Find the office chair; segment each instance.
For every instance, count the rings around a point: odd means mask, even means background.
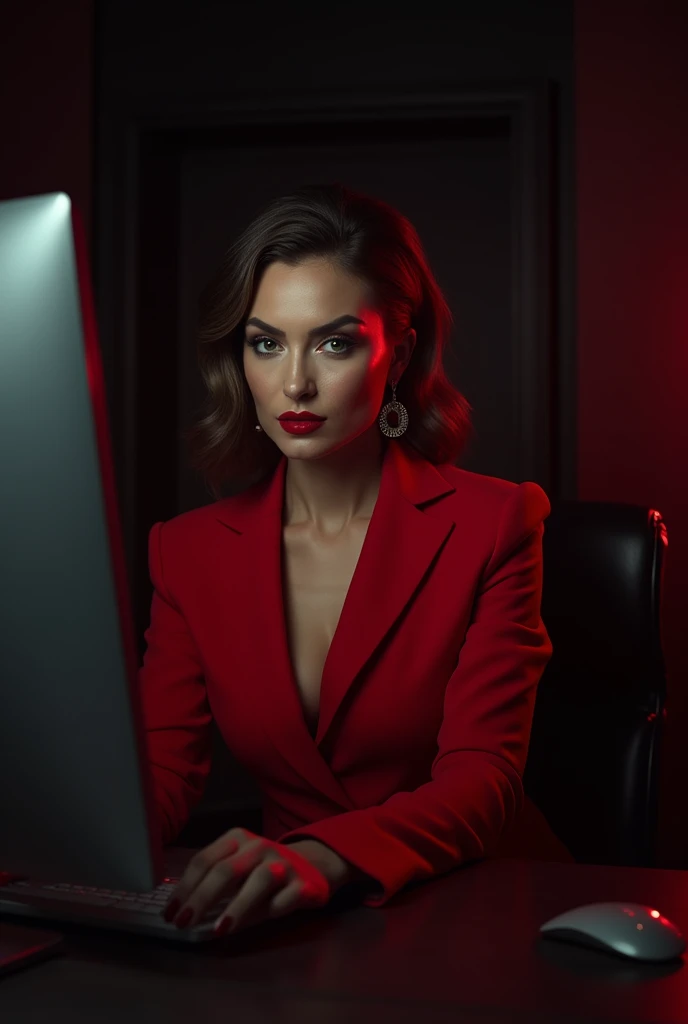
[[[614,502],[553,502],[543,538],[544,569],[542,615],[555,651],[540,681],[523,787],[578,862],[651,867],[655,865],[658,804],[659,753],[665,712],[666,678],[660,639],[660,600],[666,530],[658,511]]]

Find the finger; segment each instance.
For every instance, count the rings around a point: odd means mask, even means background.
[[[234,840],[239,847],[252,840],[262,838],[244,828],[237,827],[229,830],[221,835],[201,851],[206,853],[212,858],[216,860],[225,855],[224,851],[225,845],[228,840]]]
[[[163,914],[167,920],[171,920],[177,912],[186,902],[191,894],[195,890],[217,861],[230,856],[238,850],[244,838],[243,834],[244,830],[238,829],[231,829],[206,847],[199,851],[192,857],[174,890],[170,893],[168,901],[164,909]]]
[[[269,918],[275,918],[280,917],[300,909],[312,909],[323,906],[327,901],[320,890],[307,881],[297,878],[272,897],[269,908]]]
[[[305,898],[317,905],[328,903],[331,894],[330,885],[321,871],[304,856],[287,846],[280,851],[280,855],[289,861],[292,866],[294,876],[299,877],[307,888],[304,890]]]
[[[270,896],[279,891],[289,882],[290,874],[288,867],[281,860],[260,863],[250,874],[232,900],[216,921],[215,929],[222,934],[228,929],[226,922],[230,922],[233,931],[250,923],[256,923],[268,916]]]
[[[198,922],[211,907],[221,901],[231,898],[247,877],[259,866],[265,855],[265,840],[260,837],[254,837],[253,841],[249,842],[232,856],[222,858],[215,863],[181,906],[173,922],[180,927],[189,927]]]

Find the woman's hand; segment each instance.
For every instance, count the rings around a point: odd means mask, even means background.
[[[346,862],[322,844],[312,841],[281,845],[242,828],[233,828],[194,855],[187,866],[164,911],[165,919],[185,928],[198,922],[212,906],[229,897],[230,901],[216,922],[216,931],[220,934],[270,918],[277,918],[299,909],[322,907],[327,903],[335,886],[346,880]]]

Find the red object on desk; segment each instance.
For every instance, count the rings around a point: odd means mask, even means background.
[[[46,959],[63,951],[63,937],[60,933],[3,921],[0,930],[0,978],[14,972]]]

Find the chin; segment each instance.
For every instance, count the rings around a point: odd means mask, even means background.
[[[350,446],[354,449],[361,446],[365,447],[372,439],[368,434],[377,430],[377,420],[370,426],[364,427],[357,432],[338,439],[326,438],[320,435],[319,431],[314,434],[303,437],[290,436],[281,431],[283,435],[275,442],[286,457],[295,460],[315,460],[324,458]]]
[[[320,458],[332,452],[342,445],[331,441],[313,437],[291,437],[287,435],[276,442],[285,456],[294,460],[306,460]]]

